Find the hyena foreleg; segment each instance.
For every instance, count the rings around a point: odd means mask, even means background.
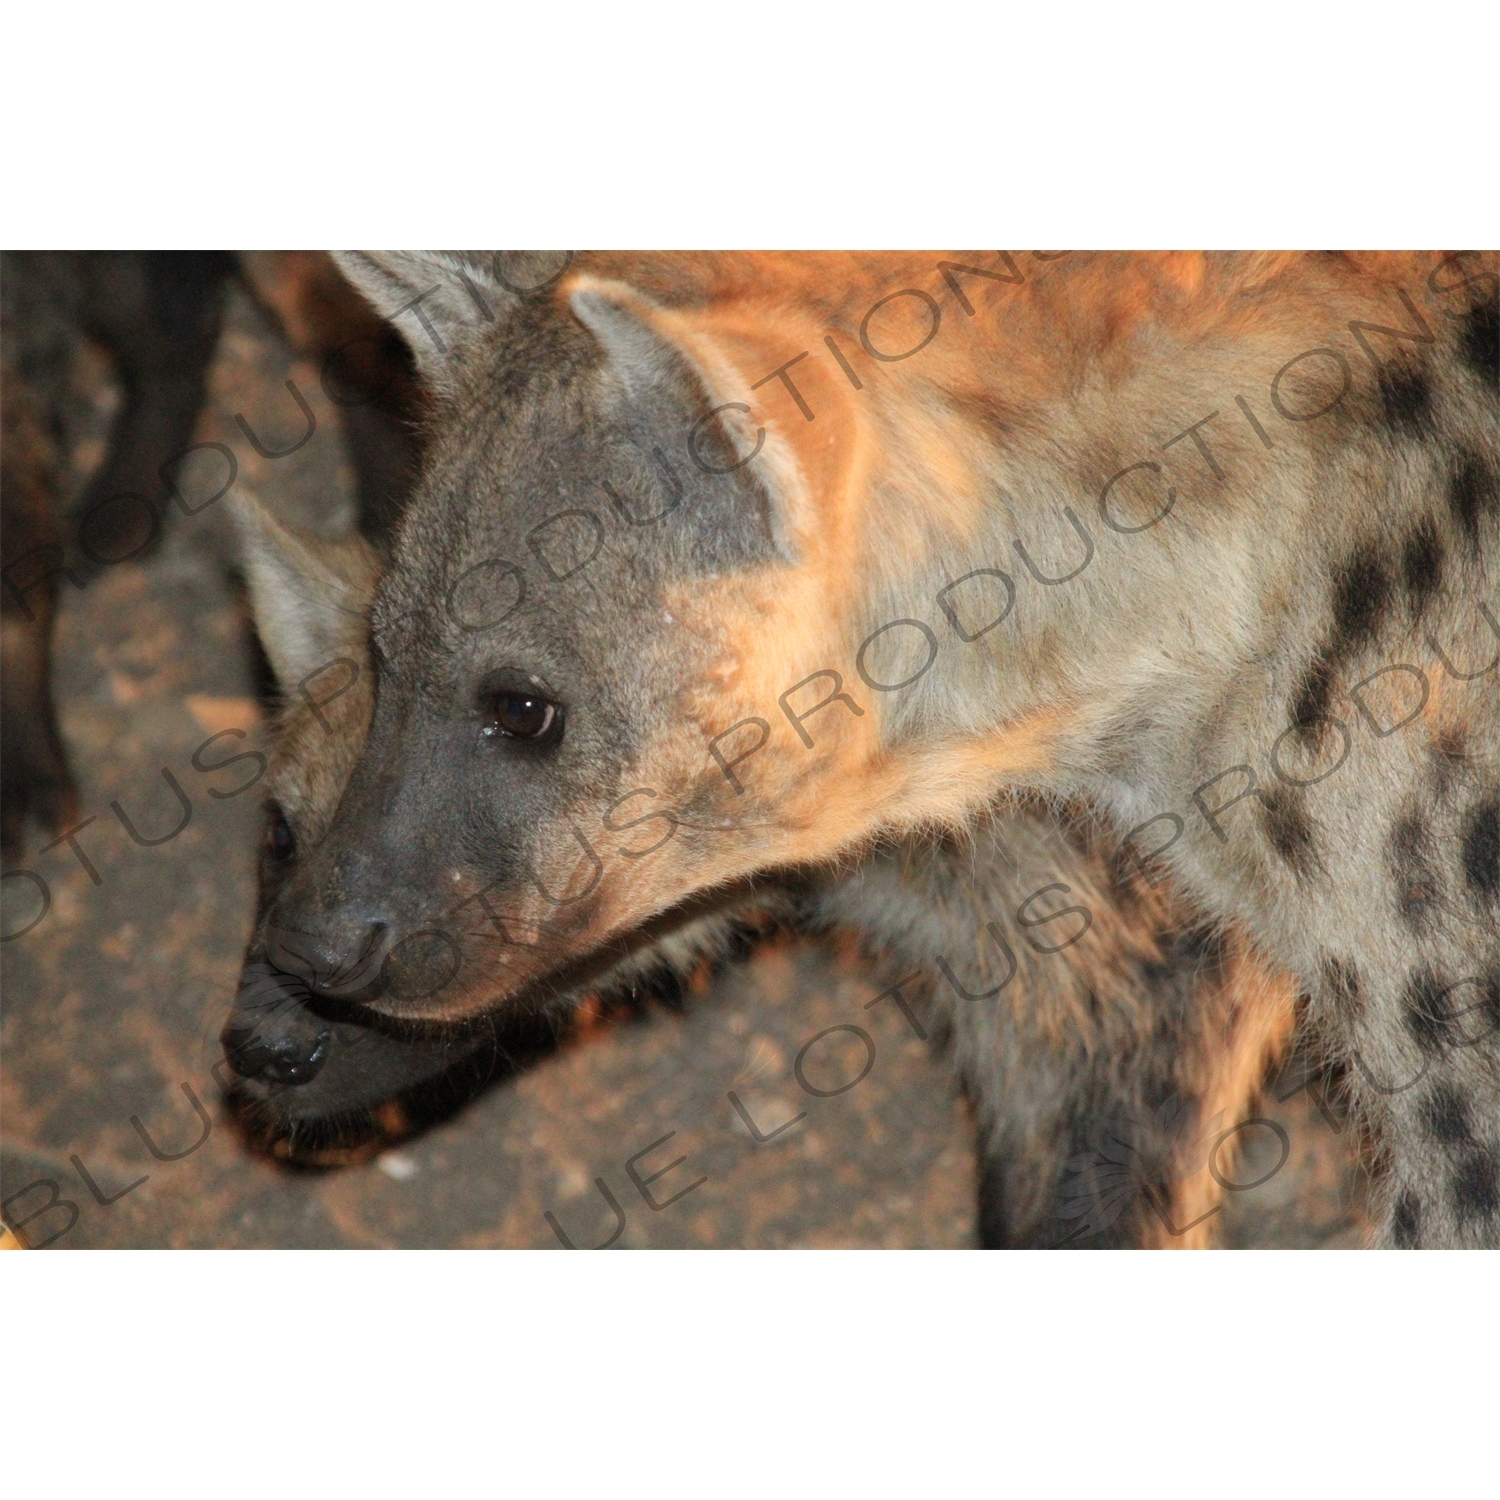
[[[820,919],[855,929],[906,973],[917,972],[934,1030],[946,1039],[977,1115],[981,1152],[980,1237],[986,1247],[1202,1246],[1210,1241],[1237,1135],[1266,1067],[1292,1029],[1294,989],[1244,954],[1235,938],[1190,925],[1162,896],[1122,875],[1116,851],[1092,835],[1071,843],[1041,816],[1013,813],[990,818],[963,841],[908,842],[866,861],[853,876],[816,893]]]

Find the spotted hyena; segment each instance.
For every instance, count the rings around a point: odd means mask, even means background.
[[[1386,1243],[1463,1246],[1500,1243],[1500,408],[1495,255],[950,253],[921,255],[347,255],[343,269],[411,343],[436,403],[423,475],[388,557],[293,536],[249,503],[240,512],[257,622],[289,703],[280,731],[263,911],[227,1043],[247,1093],[287,1130],[432,1069],[489,1023],[714,950],[747,912],[855,930],[911,984],[904,1001],[948,1040],[984,1133],[983,1234],[987,1244],[1159,1243],[1214,1204],[1201,1144],[1234,1129],[1297,1016],[1346,1071],[1382,1183]],[[1137,1172],[1113,1215],[1077,1210],[1091,1149],[1125,1119]]]

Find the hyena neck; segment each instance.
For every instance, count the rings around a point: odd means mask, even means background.
[[[929,618],[943,645],[915,690],[881,693],[887,744],[1005,736],[1050,714],[1048,757],[1024,785],[1090,801],[1133,841],[1145,868],[1156,854],[1209,910],[1239,921],[1282,961],[1305,972],[1317,967],[1321,939],[1295,918],[1310,889],[1341,863],[1367,883],[1382,874],[1380,839],[1362,852],[1352,810],[1376,780],[1400,803],[1441,777],[1445,755],[1483,766],[1494,750],[1500,623],[1493,548],[1500,441],[1492,379],[1463,356],[1465,328],[1406,317],[1395,297],[1381,321],[1432,332],[1432,343],[1360,364],[1347,306],[1310,320],[1285,347],[1186,355],[1169,347],[1122,385],[1072,392],[1066,402],[982,435],[971,419],[953,419],[952,448],[975,453],[970,500],[933,502],[920,482],[870,494],[859,641],[896,618]],[[1338,349],[1341,336],[1350,353],[1321,359],[1340,399],[1314,420],[1278,419],[1266,392],[1298,348]],[[865,651],[866,683],[906,677],[895,629]],[[888,541],[917,515],[945,508],[913,567]],[[1300,417],[1330,397],[1310,379],[1275,387],[1280,407]],[[1340,828],[1350,850],[1325,847]]]

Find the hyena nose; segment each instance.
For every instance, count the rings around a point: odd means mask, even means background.
[[[300,981],[261,962],[246,967],[234,1009],[220,1036],[228,1064],[239,1077],[279,1085],[303,1085],[317,1075],[327,1057],[333,1033],[308,1007],[310,993]]]
[[[388,924],[379,921],[312,930],[268,926],[265,935],[266,956],[274,967],[300,980],[314,995],[354,1001],[373,998],[381,986],[383,967],[390,949]]]

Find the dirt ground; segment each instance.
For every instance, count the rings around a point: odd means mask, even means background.
[[[212,1069],[252,920],[261,818],[257,792],[222,797],[246,772],[202,772],[193,762],[209,735],[240,728],[247,738],[218,741],[205,763],[264,744],[245,609],[230,571],[234,545],[225,506],[212,504],[192,519],[176,516],[163,548],[147,562],[114,565],[82,591],[64,585],[55,653],[59,715],[90,823],[76,835],[98,882],[66,843],[27,859],[52,896],[46,917],[3,949],[3,1027],[0,1031],[0,1197],[28,1240],[62,1247],[381,1246],[551,1247],[612,1242],[622,1247],[965,1246],[975,1243],[975,1157],[973,1124],[944,1064],[888,1004],[864,1009],[878,992],[858,954],[838,944],[775,938],[674,1007],[609,1020],[587,1011],[554,1053],[485,1092],[456,1115],[362,1163],[301,1170],[251,1150],[224,1105]],[[337,408],[321,392],[317,369],[292,358],[271,322],[236,288],[197,437],[233,450],[239,478],[293,522],[332,535],[351,524],[353,484]],[[1237,1182],[1265,1181],[1229,1195],[1220,1236],[1229,1247],[1352,1246],[1366,1233],[1353,1131],[1299,1083],[1306,1063],[1294,1057],[1259,1107],[1268,1123],[1246,1133]],[[793,1082],[793,1059],[820,1031],[862,1025],[877,1049],[868,1077],[837,1097],[811,1098]],[[71,458],[78,486],[99,461],[116,391],[103,357],[86,354],[78,364]],[[240,414],[272,449],[302,429],[284,385],[290,377],[315,411],[315,435],[287,458],[259,458],[235,420]],[[23,928],[39,907],[35,885],[6,881],[5,932]],[[224,458],[207,450],[183,492],[207,498],[222,484]],[[166,836],[184,816],[171,777],[193,808],[181,833],[155,845],[132,842],[111,804],[119,803],[144,840]],[[830,1039],[806,1069],[858,1070]],[[728,1096],[730,1091],[765,1133],[806,1113],[767,1143],[756,1143]]]

